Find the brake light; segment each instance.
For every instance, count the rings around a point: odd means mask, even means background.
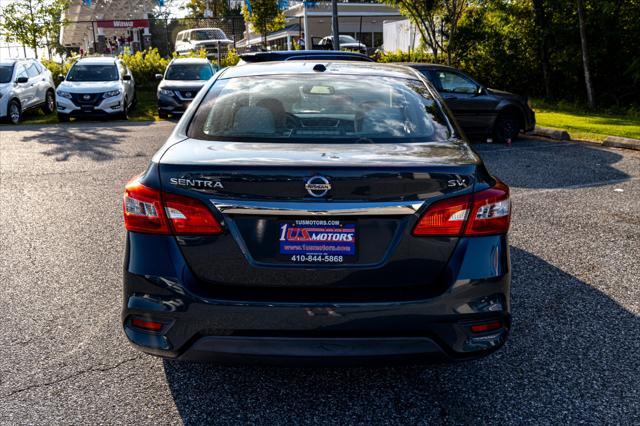
[[[510,225],[511,207],[509,196],[509,188],[503,183],[498,180],[495,186],[486,190],[473,194],[473,209],[470,216],[469,222],[466,228],[465,235],[473,236],[503,234],[507,233]]]
[[[460,236],[462,232],[469,213],[471,197],[469,194],[464,196],[457,197],[441,200],[433,203],[421,217],[413,230],[413,236]]]
[[[174,194],[167,193],[163,193],[163,199],[165,207],[165,211],[175,235],[200,234],[221,234],[222,228],[209,209],[199,200]]]
[[[445,199],[433,203],[421,217],[413,230],[413,236],[476,236],[502,234],[507,233],[510,225],[511,208],[508,187],[498,180],[495,186],[486,190],[477,193]]]
[[[123,204],[124,212],[125,228],[130,231],[146,233],[168,235],[221,234],[222,228],[209,209],[199,200],[184,196],[163,192],[142,185],[137,178],[126,185]]]
[[[127,230],[146,233],[161,234],[170,234],[170,230],[163,211],[160,196],[160,191],[146,187],[139,182],[137,178],[126,184],[123,205],[125,226]]]

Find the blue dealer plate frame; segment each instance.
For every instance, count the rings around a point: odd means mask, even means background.
[[[356,222],[331,219],[300,219],[296,220],[279,221],[278,231],[279,258],[295,263],[351,263],[357,259],[357,231]]]

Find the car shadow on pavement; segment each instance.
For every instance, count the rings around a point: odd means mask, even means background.
[[[117,123],[107,126],[97,126],[93,123],[78,122],[70,124],[55,126],[46,126],[39,128],[37,132],[22,138],[23,142],[36,142],[45,146],[46,150],[41,153],[58,161],[66,161],[73,157],[92,160],[97,162],[112,160],[118,152],[118,145],[125,141],[130,131],[128,128],[138,123],[124,123],[121,127]],[[147,123],[140,123],[141,126]]]
[[[363,424],[376,423],[522,423],[528,421],[539,423],[566,423],[579,421],[599,423],[629,423],[640,418],[640,406],[637,402],[640,388],[640,318],[595,288],[526,251],[512,247],[513,277],[512,297],[514,318],[511,338],[501,350],[484,359],[448,365],[366,368],[277,368],[265,366],[229,366],[164,361],[165,374],[177,408],[185,424],[216,423],[255,423],[266,424],[299,423]]]
[[[541,189],[562,188],[573,186],[596,186],[614,181],[623,181],[629,179],[629,175],[613,165],[623,160],[623,156],[611,150],[576,142],[556,142],[530,139],[515,142],[510,146],[499,144],[475,144],[474,149],[481,156],[490,172],[501,179],[510,186],[521,188]]]

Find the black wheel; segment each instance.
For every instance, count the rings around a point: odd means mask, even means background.
[[[161,111],[158,111],[158,114],[159,118],[163,119],[167,119],[169,116],[169,114],[165,112]]]
[[[19,102],[18,101],[14,99],[9,102],[8,109],[7,108],[9,122],[13,124],[17,124],[21,121],[22,115],[21,107]]]
[[[62,113],[58,113],[57,115],[59,122],[68,122],[70,121],[70,117],[69,114]]]
[[[507,143],[509,140],[514,141],[517,139],[520,129],[519,120],[515,116],[508,114],[503,114],[498,117],[494,126],[493,137],[495,143]]]
[[[45,104],[43,105],[42,110],[45,114],[49,114],[54,112],[55,110],[55,96],[53,91],[52,90],[48,90],[46,94],[45,100]]]

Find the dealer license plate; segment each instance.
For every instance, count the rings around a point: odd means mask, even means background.
[[[355,261],[357,253],[356,249],[357,245],[356,228],[355,222],[345,222],[337,220],[309,219],[303,219],[292,221],[284,221],[279,224],[279,250],[280,258],[295,263],[347,263]]]

